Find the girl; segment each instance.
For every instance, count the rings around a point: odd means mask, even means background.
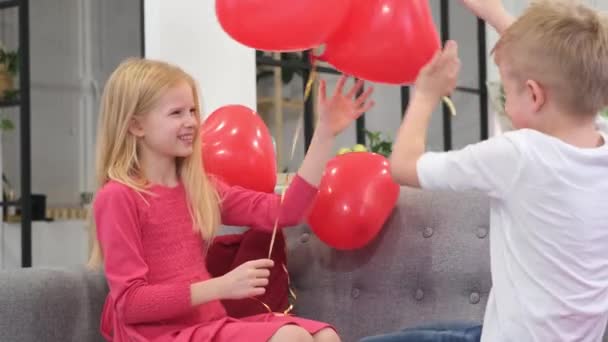
[[[204,172],[201,155],[199,103],[195,83],[191,77],[179,68],[162,62],[142,59],[131,59],[122,63],[112,74],[105,87],[101,105],[97,152],[97,177],[99,188],[93,207],[96,230],[92,262],[101,263],[102,256],[110,291],[103,309],[102,332],[107,339],[119,341],[340,341],[333,329],[327,324],[289,316],[261,315],[239,320],[228,317],[220,301],[224,299],[238,299],[264,294],[273,261],[264,259],[247,262],[222,277],[212,278],[206,269],[204,257],[206,245],[213,237],[220,223],[271,231],[278,216],[280,227],[291,226],[300,222],[314,197],[327,161],[331,158],[334,137],[374,104],[367,101],[373,88],[354,98],[363,85],[359,82],[343,95],[344,77],[340,79],[331,98],[325,96],[325,81],[320,83],[318,100],[319,120],[308,152],[281,205],[279,196],[228,186],[210,179]]]

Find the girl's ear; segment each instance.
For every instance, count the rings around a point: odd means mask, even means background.
[[[136,117],[132,117],[129,123],[129,133],[139,138],[143,137],[144,135],[144,130],[142,124],[138,118]]]

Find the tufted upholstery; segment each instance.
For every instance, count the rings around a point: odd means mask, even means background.
[[[362,337],[395,330],[404,327],[440,320],[478,321],[482,319],[490,283],[488,240],[488,222],[489,216],[487,199],[474,194],[458,194],[447,192],[429,192],[402,188],[398,205],[379,237],[365,249],[352,252],[336,252],[319,242],[306,226],[286,230],[289,265],[293,285],[297,293],[296,312],[301,316],[333,323],[340,331],[344,342],[356,341]],[[36,269],[0,272],[0,341],[101,341],[98,333],[99,315],[107,289],[102,276],[79,270],[47,270]]]
[[[330,322],[336,325],[345,341],[354,341],[362,337],[438,320],[481,321],[488,293],[491,286],[488,244],[489,209],[486,198],[472,194],[458,194],[447,192],[428,192],[403,188],[396,209],[378,238],[365,249],[352,252],[340,252],[328,248],[309,232],[308,227],[301,227],[287,231],[289,268],[297,296],[296,310],[298,315]]]
[[[99,326],[101,311],[108,288],[102,275],[85,271],[83,267],[77,269],[28,269],[0,272],[0,341],[4,342],[73,341],[103,341],[99,331]]]

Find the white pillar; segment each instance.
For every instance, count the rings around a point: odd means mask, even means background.
[[[145,58],[158,59],[178,65],[192,75],[198,83],[202,106],[203,117],[225,104],[241,104],[256,110],[255,51],[236,42],[223,31],[216,18],[214,0],[145,0],[144,5]]]

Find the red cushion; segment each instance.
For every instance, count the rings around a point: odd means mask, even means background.
[[[283,313],[289,306],[289,279],[286,270],[286,248],[284,236],[281,231],[278,231],[274,245],[272,255],[275,265],[270,271],[269,284],[266,289],[266,293],[256,299],[248,298],[237,300],[222,300],[229,317],[240,318],[270,312],[261,302],[265,303],[274,312]],[[208,252],[206,261],[208,270],[213,277],[221,276],[247,261],[258,259],[267,258],[272,234],[251,229],[242,234],[216,236]]]

